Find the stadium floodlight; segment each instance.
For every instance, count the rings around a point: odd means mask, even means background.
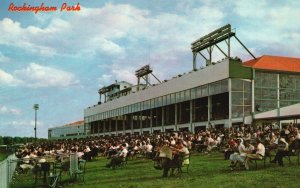
[[[232,25],[228,24],[206,35],[195,41],[191,44],[192,46],[191,48],[193,53],[196,53],[205,49],[211,46],[230,38],[231,37],[235,35],[236,34],[232,31],[231,30],[231,26]]]
[[[135,74],[137,78],[137,91],[139,91],[140,83],[140,78],[143,78],[145,81],[147,86],[151,86],[150,79],[149,81],[149,76],[147,75],[151,74],[160,84],[162,82],[152,73],[153,71],[150,67],[150,65],[146,65],[144,66],[139,69],[135,71]]]
[[[135,75],[138,77],[141,77],[146,75],[152,73],[152,68],[151,70],[149,65],[146,65],[141,68],[135,71]]]
[[[231,26],[232,25],[228,24],[198,39],[192,43],[191,44],[191,48],[193,55],[193,69],[197,71],[196,64],[196,60],[197,54],[199,54],[205,59],[207,63],[205,64],[209,65],[212,64],[212,55],[213,47],[216,47],[226,58],[230,58],[230,38],[233,37],[237,40],[248,53],[255,59],[257,59],[255,57],[247,48],[237,37],[235,32],[231,29]],[[227,43],[228,50],[226,54],[217,44],[221,42],[224,41]],[[209,56],[208,58],[200,52],[206,49],[208,52]]]
[[[37,111],[39,108],[39,104],[34,104],[33,108],[35,111],[35,126],[34,130],[35,134],[35,143],[37,139],[37,133],[36,135],[37,131],[36,133],[37,129]]]

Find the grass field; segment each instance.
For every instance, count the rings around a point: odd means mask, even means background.
[[[0,153],[0,161],[1,161],[7,158],[11,153],[12,152],[8,152],[2,151]]]
[[[214,153],[209,155],[205,154],[193,153],[191,157],[190,174],[183,173],[180,178],[177,176],[165,178],[161,178],[162,174],[162,170],[158,170],[154,169],[152,161],[147,159],[134,159],[129,161],[126,167],[119,168],[114,170],[105,168],[106,161],[108,160],[103,157],[91,162],[88,162],[86,167],[85,182],[86,183],[70,181],[69,175],[67,173],[63,174],[63,178],[62,183],[63,187],[71,187],[69,188],[84,187],[92,188],[99,187],[118,187],[141,188],[143,187],[158,188],[164,187],[169,188],[202,187],[289,187],[300,187],[300,167],[297,163],[297,157],[292,157],[292,162],[290,165],[287,159],[284,160],[285,165],[284,167],[280,167],[274,164],[266,163],[266,168],[263,167],[263,161],[258,161],[258,169],[255,169],[254,163],[250,165],[251,170],[247,171],[240,169],[232,171],[228,168],[230,162],[223,160],[223,153]],[[30,173],[18,176],[11,187],[20,187],[24,188],[35,187],[33,181],[33,175]]]

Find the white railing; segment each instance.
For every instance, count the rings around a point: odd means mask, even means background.
[[[8,188],[12,180],[13,174],[15,170],[17,163],[15,160],[16,158],[15,154],[13,154],[9,156],[8,155],[7,159],[6,159],[1,162],[0,163],[0,187],[3,188]]]

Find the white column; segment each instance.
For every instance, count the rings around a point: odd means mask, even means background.
[[[178,120],[177,116],[178,106],[176,102],[175,107],[175,131],[178,131],[177,122],[177,118]]]
[[[194,101],[190,100],[190,131],[194,133],[193,126],[193,120],[192,122],[193,118],[193,102]]]
[[[208,116],[208,125],[210,125],[211,117],[211,109],[212,111],[211,105],[212,107],[211,102],[211,96],[208,96],[208,112],[207,110]],[[207,127],[205,128],[210,128],[208,127]]]
[[[231,80],[232,81],[230,77],[228,80],[228,84],[229,98],[229,119],[228,126],[231,127],[232,127],[232,84]]]
[[[278,73],[277,75],[277,115],[279,118],[280,114],[280,77]]]

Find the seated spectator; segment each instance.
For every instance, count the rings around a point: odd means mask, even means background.
[[[250,140],[245,140],[245,144],[243,145],[241,141],[241,144],[239,146],[239,154],[233,153],[235,154],[231,154],[235,156],[230,156],[231,160],[235,162],[230,166],[232,171],[235,168],[238,163],[243,164],[245,160],[247,154],[251,154],[254,150],[254,146],[250,144]]]
[[[126,157],[128,152],[126,148],[126,146],[127,145],[123,144],[119,147],[119,150],[117,154],[112,156],[111,159],[110,163],[107,164],[106,167],[110,168],[114,168],[113,169],[117,166],[121,164],[122,162]]]
[[[299,146],[300,142],[300,140],[296,139],[295,138],[295,137],[291,135],[289,138],[288,142],[289,146],[289,150],[290,154],[291,155],[295,156],[296,154],[296,152]]]
[[[247,154],[246,157],[245,162],[245,166],[246,170],[249,170],[249,161],[253,159],[258,159],[262,160],[264,158],[265,154],[265,146],[262,144],[260,139],[258,138],[256,138],[256,148],[255,148],[256,150],[254,154]]]
[[[283,157],[289,155],[289,151],[288,146],[289,146],[284,137],[285,137],[285,132],[281,132],[280,134],[280,138],[278,142],[277,151],[277,152],[274,159],[270,162],[273,163],[277,163],[277,161],[280,166],[283,166]]]
[[[217,147],[218,142],[217,141],[213,139],[213,137],[209,134],[206,141],[207,148],[208,149],[206,150],[210,152],[213,148]]]
[[[176,146],[170,146],[169,148],[172,150],[173,156],[172,160],[167,160],[164,165],[163,168],[164,169],[163,173],[163,177],[167,177],[168,175],[169,169],[172,167],[180,167],[183,163],[188,164],[189,164],[189,159],[187,159],[183,160],[184,156],[188,155],[189,153],[188,149],[183,145],[183,141],[182,140],[178,140],[180,141],[177,141]],[[169,156],[168,159],[170,159]]]
[[[85,160],[90,161],[92,157],[91,153],[92,155],[90,147],[87,145],[86,145],[84,150],[83,151],[84,154],[83,154],[82,158]]]
[[[234,139],[232,138],[230,138],[227,144],[227,149],[225,149],[224,155],[224,159],[227,160],[228,160],[231,154],[233,154],[233,153],[238,151],[238,145]]]
[[[150,159],[154,156],[151,154],[153,154],[152,149],[153,151],[153,147],[150,142],[147,142],[145,149],[146,151],[146,157]]]

